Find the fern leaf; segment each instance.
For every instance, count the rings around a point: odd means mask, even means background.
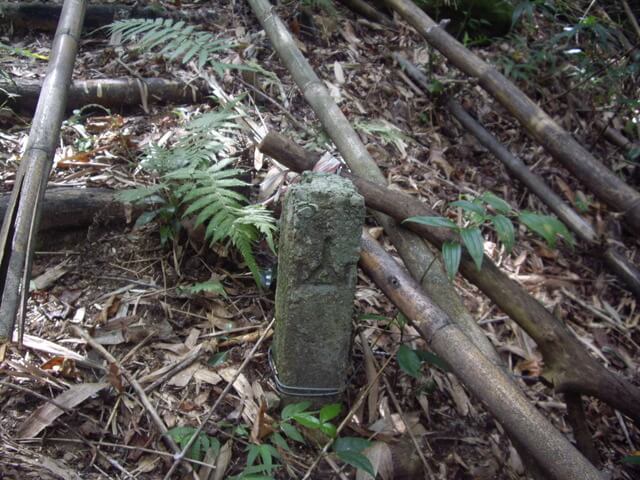
[[[170,60],[175,60],[181,57],[183,62],[187,62],[194,57],[198,56],[198,68],[203,68],[208,62],[215,66],[217,62],[211,57],[217,52],[231,48],[231,44],[227,41],[222,41],[207,32],[197,31],[194,26],[186,25],[184,21],[179,21],[174,23],[172,19],[130,19],[113,22],[110,27],[111,33],[122,35],[123,42],[136,42],[139,47],[147,51],[153,51],[159,48],[158,54],[165,56]]]
[[[252,274],[257,286],[262,284],[259,267],[253,253],[253,238],[249,233],[250,229],[248,225],[241,225],[232,230],[231,239],[232,244],[240,253]]]

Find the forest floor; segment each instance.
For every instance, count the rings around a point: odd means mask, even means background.
[[[198,427],[230,381],[237,378],[205,427],[198,457],[218,467],[208,478],[226,478],[243,473],[254,443],[267,443],[265,432],[280,415],[268,358],[275,287],[259,289],[238,253],[224,246],[205,248],[184,229],[162,245],[157,221],[134,228],[135,219],[106,227],[98,218],[88,229],[49,231],[38,240],[32,278],[52,277],[30,295],[26,320],[27,341],[23,351],[11,346],[0,367],[0,478],[163,478],[173,461],[141,400],[117,372],[88,368],[86,362],[101,365],[104,359],[72,330],[73,325],[89,331],[145,389],[149,400],[167,427]],[[496,101],[448,63],[400,19],[392,29],[371,23],[340,7],[336,14],[315,8],[312,33],[300,19],[298,2],[276,10],[296,34],[303,52],[356,129],[393,188],[414,195],[445,215],[448,202],[492,191],[520,210],[547,212],[547,207],[508,174],[503,166],[452,118],[438,99],[455,95],[491,131],[604,233],[606,220],[615,216],[530,138]],[[159,181],[140,166],[140,160],[152,144],[171,144],[184,133],[184,122],[244,93],[240,106],[256,128],[241,130],[230,154],[251,171],[252,197],[276,205],[294,174],[283,175],[277,165],[254,150],[260,136],[274,129],[310,149],[339,156],[263,33],[246,1],[164,4],[181,10],[211,9],[214,20],[196,26],[235,45],[219,54],[219,61],[232,64],[255,62],[273,76],[227,70],[212,85],[211,100],[196,105],[164,106],[74,114],[65,121],[49,185],[125,189]],[[368,455],[379,466],[422,470],[408,434],[409,429],[423,446],[432,479],[524,479],[523,462],[500,426],[452,374],[425,363],[416,379],[393,360],[340,435],[367,438],[387,445]],[[485,252],[574,332],[589,351],[616,372],[640,384],[640,310],[635,299],[586,247],[559,242],[554,249],[520,228],[512,253],[507,253],[492,231],[486,230]],[[514,81],[597,157],[638,189],[640,169],[602,137],[594,121],[615,115],[614,126],[623,127],[624,113],[616,111],[612,96],[580,84],[570,76],[571,62],[559,52],[554,70],[547,59],[536,64],[522,42],[542,44],[563,28],[537,13],[528,20],[540,28],[517,27],[516,34],[473,49],[483,60],[523,73]],[[561,432],[573,439],[563,398],[539,379],[545,367],[532,339],[460,275],[454,285],[528,397]],[[353,358],[342,414],[350,410],[367,386],[368,351],[380,362],[396,354],[399,344],[426,350],[426,346],[394,306],[363,273],[359,272],[354,312]],[[75,80],[141,76],[193,81],[200,76],[194,65],[168,61],[160,55],[112,45],[104,32],[83,36],[74,72]],[[621,460],[640,448],[640,429],[627,418],[596,399],[584,398],[585,416],[604,469],[615,479],[639,478],[637,468]],[[27,140],[30,118],[4,112],[0,134],[0,191],[8,194]],[[323,442],[314,431],[298,426],[306,441],[275,445],[273,478],[302,478],[320,452]],[[45,78],[47,61],[8,49],[0,58],[0,66],[15,82]],[[444,94],[427,99],[389,57],[397,50],[425,70]],[[4,32],[1,42],[46,57],[51,46],[51,33]],[[355,469],[332,457],[315,468],[310,478],[355,478]],[[640,264],[640,240],[622,233],[630,260]],[[188,290],[191,285],[214,280],[222,283],[226,294]],[[262,243],[257,254],[265,271],[276,263]],[[46,399],[56,398],[70,411],[54,413]],[[370,217],[367,227],[393,251]],[[168,368],[186,358],[192,362],[173,375]],[[274,102],[256,96],[247,84],[259,89]]]

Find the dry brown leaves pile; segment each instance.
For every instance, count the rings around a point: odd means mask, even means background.
[[[87,231],[49,234],[39,240],[23,350],[11,347],[0,369],[0,468],[3,478],[162,478],[173,463],[144,399],[133,388],[124,371],[136,381],[165,427],[199,426],[217,399],[221,401],[202,431],[224,445],[219,453],[206,455],[202,464],[189,463],[204,478],[223,478],[243,471],[248,443],[262,440],[279,412],[267,359],[269,340],[265,327],[273,317],[273,291],[258,291],[235,257],[224,248],[199,254],[185,240],[161,249],[153,225],[134,230],[129,225],[107,231],[98,222]],[[404,24],[391,31],[357,18],[343,10],[337,19],[321,12],[314,18],[319,31],[309,37],[294,19],[295,8],[279,11],[299,34],[300,46],[353,124],[397,126],[406,136],[389,140],[361,131],[367,147],[383,169],[392,187],[418,196],[439,210],[463,193],[493,191],[518,208],[546,211],[544,205],[509,177],[501,165],[401,73],[388,58],[391,51],[401,51],[419,66],[432,65],[433,71],[510,148],[572,201],[580,194],[580,186],[539,147],[534,144],[487,94],[466,81]],[[342,433],[380,441],[367,453],[384,478],[416,475],[426,460],[434,478],[519,478],[523,473],[522,461],[501,428],[450,373],[425,365],[420,380],[406,375],[393,360],[375,383],[377,370],[402,342],[412,348],[426,348],[413,330],[404,325],[396,309],[362,273],[357,287],[352,375],[344,402],[349,409],[363,390],[371,390]],[[510,256],[489,236],[486,252],[549,309],[553,310],[593,353],[611,368],[637,380],[639,352],[637,328],[640,316],[635,299],[584,250],[552,249],[522,232]],[[74,118],[65,123],[49,186],[99,186],[120,190],[152,181],[136,168],[139,156],[149,142],[171,135],[180,124],[169,108],[152,107],[148,116],[134,112]],[[301,141],[305,137],[284,110],[311,132],[319,125],[263,36],[247,5],[235,2],[215,2],[217,23],[200,26],[240,45],[225,61],[255,60],[281,80],[256,84],[283,108],[250,95],[245,102],[253,119]],[[458,278],[455,286],[510,368],[530,398],[560,430],[570,436],[563,398],[535,379],[545,368],[532,340],[473,287]],[[105,78],[131,75],[194,78],[194,70],[150,55],[133,60],[98,36],[83,41],[74,78]],[[640,444],[638,428],[604,404],[588,398],[584,408],[604,465],[617,478],[633,478],[632,470],[619,462]],[[15,120],[0,133],[2,191],[9,191],[29,129]],[[295,445],[283,454],[277,478],[301,477],[319,453],[318,440],[307,430],[307,446]],[[1,66],[17,80],[43,77],[47,63],[14,55]],[[222,281],[229,297],[187,294],[179,287],[211,279]],[[581,119],[560,100],[546,109],[584,139],[593,132],[574,129]],[[1,39],[46,56],[50,36],[34,34]],[[310,478],[353,478],[354,472],[331,461],[321,463]],[[255,183],[283,179],[268,160],[256,156]],[[71,329],[79,326],[118,361],[111,365]],[[237,73],[226,73],[220,84],[229,96],[247,91]],[[599,158],[618,164],[621,153],[602,141],[594,147]],[[586,214],[599,226],[608,213],[605,206],[594,200]],[[476,51],[490,60],[501,54],[498,44]],[[182,107],[190,115],[211,108],[208,104]],[[623,239],[637,260],[638,240]],[[418,441],[426,458],[419,459],[409,433]],[[249,359],[255,341],[267,337]],[[219,397],[229,382],[234,382],[227,396]],[[304,142],[313,148],[315,139],[307,137]],[[180,8],[204,8],[183,3]]]

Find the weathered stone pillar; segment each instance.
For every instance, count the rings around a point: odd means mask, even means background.
[[[281,220],[276,298],[276,321],[273,353],[278,375],[279,389],[288,396],[309,398],[336,395],[344,390],[349,359],[352,325],[351,321],[357,273],[356,268],[360,250],[360,239],[365,210],[363,197],[358,194],[351,182],[335,174],[303,174],[301,183],[291,186],[285,198]]]

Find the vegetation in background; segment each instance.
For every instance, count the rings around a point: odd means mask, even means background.
[[[640,50],[625,39],[622,25],[625,20],[621,5],[607,7],[607,13],[592,2],[535,1],[519,1],[514,10],[512,23],[519,28],[509,39],[511,46],[510,54],[499,56],[498,63],[506,75],[528,88],[537,88],[541,98],[546,98],[543,108],[550,102],[579,93],[581,100],[590,99],[588,103],[601,105],[605,112],[623,120],[625,133],[632,139],[637,139],[639,135],[640,102],[637,87],[640,76]],[[544,87],[549,84],[568,85],[561,94],[550,98]],[[540,37],[539,28],[550,29],[554,34]],[[628,154],[629,160],[634,160],[640,152]]]
[[[485,43],[493,37],[505,35],[510,31],[512,18],[514,9],[512,3],[506,0],[416,0],[415,3],[423,9],[433,18],[437,21],[446,19],[451,20],[446,29],[453,35],[464,41],[465,44],[480,44]]]

